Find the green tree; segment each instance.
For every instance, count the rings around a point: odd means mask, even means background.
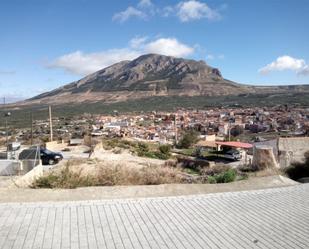
[[[192,130],[185,133],[180,140],[177,145],[178,148],[188,148],[190,147],[198,141],[198,132]]]
[[[168,155],[169,154],[171,149],[170,145],[160,145],[159,147],[159,151],[163,154]]]

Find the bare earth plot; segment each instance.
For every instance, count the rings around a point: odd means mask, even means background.
[[[0,248],[162,248],[281,248],[309,248],[309,184],[286,187],[249,191],[173,197],[134,199],[102,200],[63,202],[9,203],[0,204]]]

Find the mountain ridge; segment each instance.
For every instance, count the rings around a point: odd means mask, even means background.
[[[272,93],[294,91],[298,92],[303,91],[309,91],[309,86],[252,86],[238,83],[225,79],[222,75],[219,69],[210,66],[204,61],[199,61],[156,54],[147,54],[130,61],[122,61],[88,75],[83,78],[53,90],[31,98],[23,102],[23,104],[38,104],[42,103],[53,104],[92,102],[103,102],[110,103],[151,97],[156,96],[218,96],[261,93]]]

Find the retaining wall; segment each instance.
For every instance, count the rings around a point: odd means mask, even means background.
[[[43,168],[42,164],[40,164],[36,166],[30,171],[21,177],[17,179],[14,183],[14,186],[21,187],[28,187],[32,184],[34,180],[43,175]]]
[[[6,176],[17,175],[21,168],[21,161],[13,160],[0,160],[0,175],[2,176]]]
[[[289,166],[291,162],[296,161],[302,161],[304,158],[304,153],[309,150],[309,137],[295,137],[293,138],[279,138],[278,144],[279,152],[279,161],[281,166],[284,167]]]

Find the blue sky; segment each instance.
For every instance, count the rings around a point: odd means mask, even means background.
[[[305,0],[224,0],[169,0],[128,0],[105,1],[101,0],[0,0],[0,96],[30,97],[78,79],[85,75],[123,59],[132,59],[144,53],[152,52],[201,60],[205,60],[210,65],[219,68],[225,78],[241,83],[254,84],[309,84],[309,1]]]

